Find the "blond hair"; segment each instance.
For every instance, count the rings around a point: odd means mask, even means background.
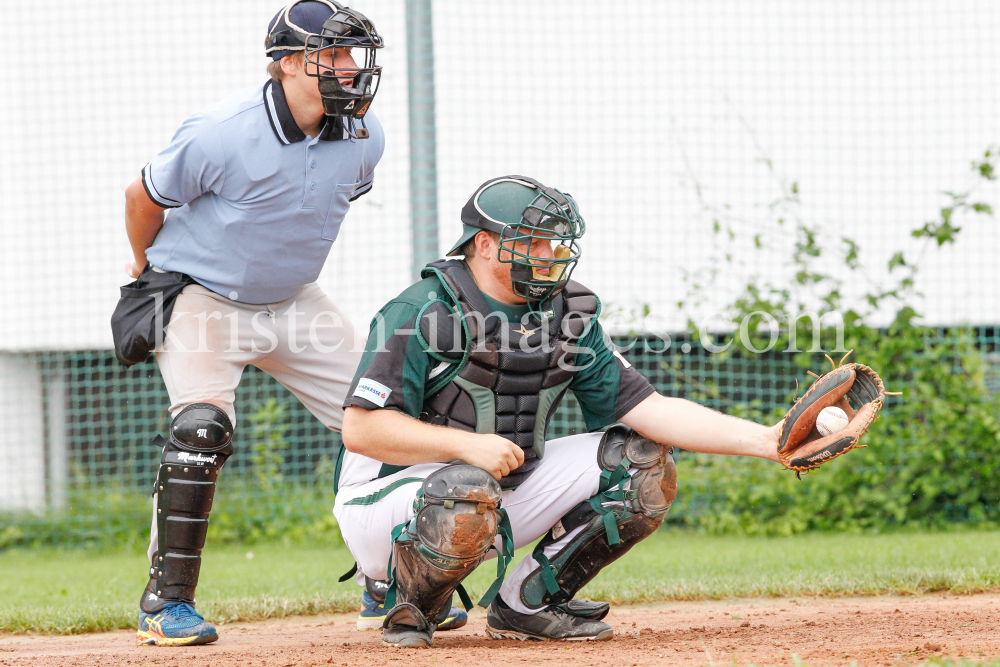
[[[281,61],[285,58],[292,58],[295,62],[297,66],[302,66],[304,59],[304,51],[297,51],[277,60],[273,60],[267,65],[266,69],[271,78],[276,82],[282,82],[284,77],[284,73],[281,66]]]

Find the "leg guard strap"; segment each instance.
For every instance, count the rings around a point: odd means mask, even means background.
[[[506,574],[507,569],[514,556],[514,544],[511,524],[505,510],[500,509],[501,521],[497,532],[501,537],[501,548],[497,554],[497,577],[477,604],[484,608],[488,607],[498,593]],[[459,591],[468,612],[473,605],[460,584]]]

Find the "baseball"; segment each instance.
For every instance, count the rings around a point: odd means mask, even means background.
[[[846,414],[841,408],[835,407],[827,407],[820,412],[817,418],[816,427],[822,436],[827,436],[842,430],[848,425],[849,421]]]

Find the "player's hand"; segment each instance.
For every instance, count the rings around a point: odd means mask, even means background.
[[[482,434],[473,441],[473,445],[464,454],[463,458],[466,463],[479,467],[485,470],[498,480],[524,463],[524,453],[522,449],[506,438],[493,434]]]

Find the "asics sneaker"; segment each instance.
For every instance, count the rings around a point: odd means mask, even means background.
[[[137,645],[177,646],[206,644],[218,640],[218,635],[213,625],[205,620],[192,606],[186,603],[170,603],[157,613],[150,614],[140,610],[137,634]]]

